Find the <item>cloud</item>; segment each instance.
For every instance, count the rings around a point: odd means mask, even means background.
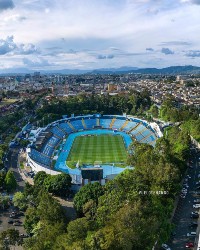
[[[154,49],[152,48],[146,48],[146,51],[154,51]]]
[[[200,57],[200,50],[192,50],[188,51],[185,55],[188,57],[195,58],[196,57]]]
[[[5,39],[0,39],[0,55],[4,55],[9,53],[14,55],[19,54],[26,55],[35,53],[39,53],[39,52],[35,45],[31,44],[32,43],[24,44],[17,44],[14,42],[14,38],[13,36],[9,36]]]
[[[97,56],[96,58],[101,60],[102,59],[113,59],[114,57],[114,55],[113,54],[105,55],[100,55],[102,54],[98,55]]]
[[[190,46],[192,43],[184,41],[169,41],[167,42],[163,42],[158,45],[160,46]]]
[[[174,54],[174,52],[168,48],[162,48],[161,50],[161,54],[162,53],[166,55]]]
[[[0,0],[0,12],[8,9],[13,9],[15,7],[13,1],[11,0]]]
[[[50,66],[54,64],[50,64],[48,61],[48,60],[41,58],[37,57],[36,59],[31,60],[27,58],[23,58],[23,61],[24,65],[25,65],[31,68],[37,67],[41,67]]]
[[[181,0],[182,3],[188,3],[193,4],[200,5],[200,0]]]
[[[5,40],[1,39],[0,40],[0,55],[4,55],[10,52],[15,50],[17,46],[16,45],[13,41],[13,36],[8,36]]]

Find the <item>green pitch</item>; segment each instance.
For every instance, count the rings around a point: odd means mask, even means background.
[[[74,141],[68,157],[67,160],[67,165],[72,167],[79,161],[80,165],[85,164],[93,164],[98,161],[102,163],[102,164],[109,163],[125,163],[127,158],[127,153],[123,139],[123,137],[119,135],[111,135],[105,134],[107,135],[102,135],[82,136],[76,137]]]

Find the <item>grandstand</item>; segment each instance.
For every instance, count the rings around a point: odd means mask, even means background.
[[[35,172],[43,170],[51,174],[57,174],[61,171],[71,174],[74,183],[80,183],[81,177],[80,177],[83,166],[87,168],[94,168],[94,165],[90,166],[87,166],[88,163],[83,161],[85,159],[96,159],[102,163],[103,175],[105,179],[110,175],[117,174],[125,169],[119,166],[124,162],[123,156],[120,158],[117,147],[121,147],[121,151],[125,146],[125,149],[128,153],[128,147],[133,140],[137,140],[141,143],[147,143],[155,147],[156,140],[160,135],[158,135],[159,128],[155,129],[152,127],[145,121],[137,118],[115,115],[97,115],[92,115],[72,117],[59,120],[50,124],[46,128],[42,128],[40,133],[36,136],[35,140],[27,150],[27,159],[29,164]],[[74,140],[78,137],[85,136],[94,136],[103,135],[102,144],[99,145],[99,141],[94,138],[91,140],[87,140],[86,146],[82,146],[83,149],[80,153],[80,148],[75,149],[75,151],[71,152],[72,148],[74,150],[75,146],[73,146]],[[120,136],[124,142],[124,146],[120,144],[116,146],[116,141],[111,139],[109,148],[105,149],[107,144],[105,140],[107,140],[105,135],[115,135],[115,134]],[[69,161],[69,156],[77,161],[73,168],[67,165]],[[95,158],[91,156],[92,152],[96,152],[98,157]],[[109,160],[109,162],[102,161],[101,157]],[[82,145],[82,140],[80,139],[78,145]],[[94,141],[98,141],[98,145],[96,145]],[[109,158],[108,154],[113,156]],[[80,156],[83,159],[79,159],[79,154]],[[76,152],[79,152],[78,157]],[[107,158],[102,156],[107,155]],[[81,161],[82,165],[79,166]],[[112,141],[115,143],[112,145]],[[111,165],[105,165],[109,163]],[[76,167],[82,167],[80,169]],[[94,143],[90,145],[91,142]]]

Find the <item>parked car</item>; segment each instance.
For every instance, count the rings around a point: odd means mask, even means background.
[[[167,250],[171,250],[171,248],[166,244],[162,244],[161,248],[162,246],[162,249]]]
[[[194,203],[193,208],[200,208],[200,204],[195,204]]]
[[[21,224],[23,223],[19,220],[15,220],[14,223],[18,223]]]
[[[196,222],[192,222],[188,225],[191,227],[197,227],[198,225],[198,223]]]
[[[16,226],[21,226],[22,225],[21,221],[20,223],[18,222],[14,222],[13,225]]]
[[[196,203],[200,203],[200,199],[196,199],[192,202]]]
[[[14,221],[12,220],[8,220],[8,224],[13,224]]]
[[[194,243],[192,242],[187,242],[185,246],[187,248],[193,248],[194,247]]]
[[[194,195],[199,196],[200,196],[200,191],[196,191],[195,190]]]
[[[186,196],[186,194],[181,194],[180,197],[184,199]]]
[[[191,233],[187,233],[187,237],[195,237],[197,235],[196,232],[189,232]]]
[[[17,218],[18,217],[17,214],[10,214],[9,217],[12,218]]]
[[[191,214],[191,216],[190,217],[194,219],[200,218],[199,217],[199,215],[197,214]]]
[[[20,237],[23,238],[28,238],[30,236],[27,234],[20,234]]]

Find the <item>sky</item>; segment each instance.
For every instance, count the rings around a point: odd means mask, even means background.
[[[200,0],[0,0],[0,70],[27,69],[36,71],[41,70],[78,69],[118,68],[124,66],[144,68],[154,67],[161,68],[170,66],[189,65],[200,66]]]

